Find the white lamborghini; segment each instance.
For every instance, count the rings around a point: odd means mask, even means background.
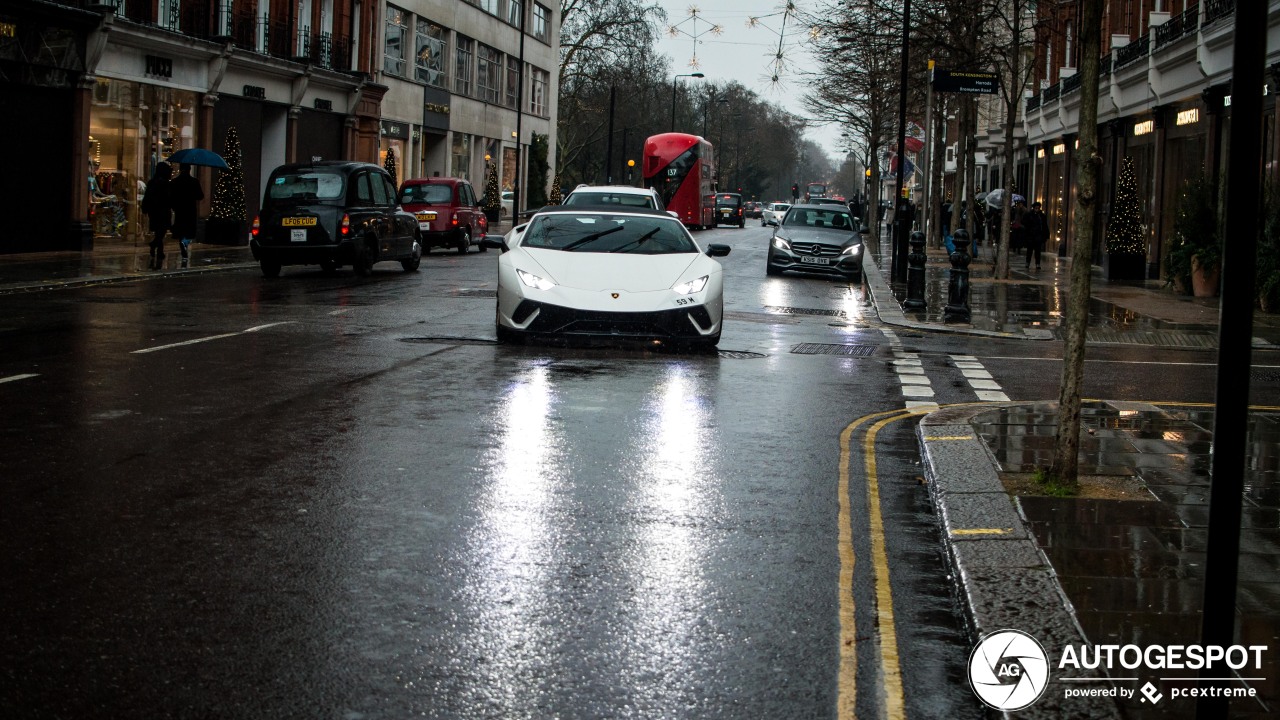
[[[711,244],[704,253],[680,221],[660,210],[580,205],[545,208],[501,239],[485,240],[500,249],[496,330],[501,342],[520,342],[527,338],[559,336],[595,340],[642,340],[661,344],[715,346],[721,335],[723,310],[722,267],[714,258],[730,253],[729,245]]]

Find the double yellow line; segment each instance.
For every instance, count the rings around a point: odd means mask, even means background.
[[[871,550],[871,570],[874,581],[880,661],[883,684],[883,716],[891,720],[905,719],[905,711],[892,594],[890,585],[883,519],[881,511],[875,445],[879,432],[889,424],[930,412],[931,408],[888,411],[865,416],[848,425],[840,435],[840,446],[838,515],[840,572],[839,577],[840,663],[837,686],[837,717],[842,720],[856,718],[857,636],[853,580],[856,558],[853,549],[850,474],[853,434],[862,426],[870,424],[862,441],[867,483],[868,528]]]

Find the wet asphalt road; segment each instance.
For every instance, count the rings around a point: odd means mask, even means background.
[[[719,355],[663,353],[636,348],[505,347],[492,343],[494,254],[429,254],[416,275],[383,263],[370,279],[292,268],[276,281],[248,271],[0,297],[0,379],[32,375],[0,384],[0,488],[0,717],[443,718],[679,718],[982,717],[962,671],[968,652],[918,461],[910,416],[889,416],[881,428],[859,418],[903,408],[927,379],[933,402],[975,402],[979,391],[961,367],[975,357],[1010,400],[1056,398],[1058,346],[908,332],[879,325],[861,288],[818,277],[764,278],[765,229],[750,225],[699,235],[735,247],[726,264],[726,325]],[[1185,352],[1186,365],[1151,367],[1140,351],[1109,350],[1098,355],[1108,371],[1090,374],[1091,394],[1136,399],[1212,401],[1212,357]],[[858,346],[863,356],[794,353],[803,344]]]

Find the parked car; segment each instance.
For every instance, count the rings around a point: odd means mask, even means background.
[[[840,275],[855,283],[862,281],[863,242],[855,219],[847,209],[833,205],[812,204],[792,205],[776,229],[769,245],[766,270],[768,275],[779,275],[788,270]]]
[[[716,193],[715,198],[714,225],[736,225],[740,228],[745,228],[745,212],[741,195],[734,193]]]
[[[704,252],[679,220],[662,210],[630,206],[606,207],[582,204],[542,208],[527,224],[517,226],[503,239],[486,239],[486,244],[503,249],[498,266],[497,336],[503,342],[519,342],[531,337],[560,337],[653,342],[714,347],[720,339],[723,313],[722,267],[713,258],[729,254],[728,245],[713,244]]]
[[[436,247],[456,249],[458,253],[465,254],[474,245],[480,245],[480,251],[486,250],[479,242],[487,233],[488,223],[473,187],[468,180],[449,177],[430,177],[405,180],[400,189],[399,199],[406,211],[414,214],[421,234],[424,254]]]
[[[259,261],[264,277],[278,277],[284,265],[318,264],[326,273],[350,264],[358,275],[368,275],[376,261],[399,261],[405,271],[418,270],[422,249],[419,229],[415,218],[399,206],[394,184],[388,172],[377,164],[343,161],[285,164],[270,173],[259,214],[252,222],[250,246],[254,258]]]
[[[655,190],[630,186],[601,186],[579,185],[563,199],[562,205],[592,205],[596,206],[613,205],[632,207],[643,207],[660,210],[665,210],[660,196]]]
[[[763,210],[761,218],[761,226],[772,225],[776,226],[791,206],[790,203],[775,202],[770,204]]]
[[[500,195],[500,213],[501,217],[506,218],[510,217],[513,210],[514,191],[502,191]]]

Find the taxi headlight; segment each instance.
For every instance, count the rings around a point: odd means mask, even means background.
[[[523,284],[529,287],[544,290],[548,290],[555,287],[555,283],[517,268],[516,272]]]
[[[705,288],[710,276],[703,276],[696,279],[683,283],[677,285],[672,288],[674,292],[684,295],[690,295],[701,291]]]

